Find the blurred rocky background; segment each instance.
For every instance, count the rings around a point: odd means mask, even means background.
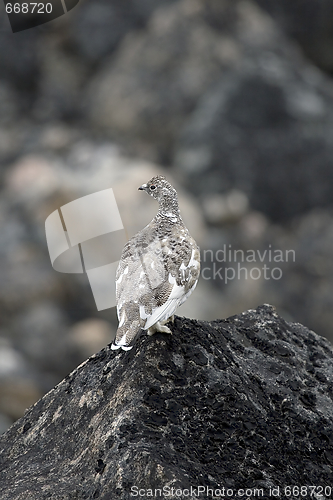
[[[114,308],[98,313],[86,275],[56,273],[50,264],[43,225],[49,214],[69,201],[112,186],[128,236],[145,225],[157,209],[154,201],[136,190],[138,186],[157,173],[165,174],[178,189],[184,220],[201,246],[203,275],[195,293],[178,313],[203,320],[225,317],[269,301],[285,319],[300,322],[332,340],[333,306],[333,5],[331,0],[127,0],[82,0],[70,13],[39,27],[13,34],[0,2],[0,321],[0,432],[4,430],[33,403],[87,357],[111,341],[118,325]]]

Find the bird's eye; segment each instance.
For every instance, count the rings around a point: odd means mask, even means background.
[[[156,186],[155,185],[151,185],[150,188],[152,190],[156,189]]]

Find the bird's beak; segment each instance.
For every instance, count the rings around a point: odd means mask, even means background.
[[[139,190],[146,190],[147,186],[147,184],[144,184],[137,189]]]

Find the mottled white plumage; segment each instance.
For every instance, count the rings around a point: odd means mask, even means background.
[[[148,330],[149,336],[157,331],[171,333],[171,329],[164,325],[173,315],[175,311],[192,293],[197,283],[200,272],[200,255],[198,246],[181,219],[176,191],[164,176],[155,176],[147,184],[143,184],[139,189],[144,190],[158,201],[159,205],[158,213],[148,225],[129,240],[123,250],[116,275],[116,291],[117,311],[119,322],[115,341],[111,348],[127,350],[132,348],[135,338],[141,329]]]

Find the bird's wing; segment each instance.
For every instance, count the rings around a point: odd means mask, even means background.
[[[141,319],[147,319],[144,327],[145,331],[159,321],[164,321],[174,314],[175,310],[184,302],[194,289],[198,280],[200,269],[200,256],[198,246],[191,246],[192,242],[187,241],[174,253],[168,251],[164,252],[164,266],[166,271],[166,277],[162,283],[152,291],[152,298],[147,311],[145,307],[140,307],[140,315]]]
[[[144,243],[140,240],[134,239],[128,242],[124,248],[122,256],[116,274],[116,297],[118,317],[120,321],[121,309],[129,303],[136,304],[139,312],[139,306],[145,302],[149,301],[152,296],[152,290],[156,289],[165,279],[165,271],[163,258],[161,258],[162,251],[157,239],[152,241],[151,240],[150,244]]]
[[[146,316],[147,320],[145,324],[144,329],[146,330],[152,326],[159,321],[163,321],[167,319],[172,316],[186,292],[184,286],[177,285],[176,281],[170,273],[168,280],[171,286],[164,285],[164,290],[167,286],[169,293],[167,299],[160,305],[156,307],[152,307],[152,311],[150,315],[146,315],[144,309],[139,311],[141,316]],[[157,293],[157,297],[154,302],[159,305],[160,301],[158,296],[161,295],[165,296],[165,292]],[[156,298],[156,293],[154,295]]]
[[[146,321],[140,317],[141,308],[148,305],[151,311],[152,306],[150,305],[153,300],[153,290],[160,286],[164,279],[165,272],[160,245],[153,241],[148,244],[149,239],[145,234],[141,232],[130,240],[125,246],[119,263],[116,275],[116,291],[117,313],[119,321],[115,342],[113,348],[129,349],[140,329],[144,327]]]

